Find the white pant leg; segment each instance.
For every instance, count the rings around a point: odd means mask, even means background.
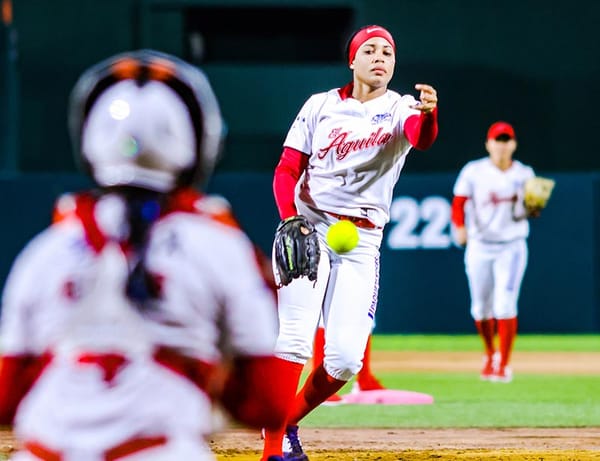
[[[467,245],[464,258],[465,264],[465,270],[467,277],[471,303],[470,313],[475,321],[492,318],[493,314],[494,276],[493,270],[494,260],[496,255],[494,249],[477,241],[470,241]]]
[[[471,314],[474,320],[479,320],[493,318],[511,318],[517,316],[517,302],[528,259],[528,252],[526,240],[517,240],[512,242],[499,244],[489,244],[473,241],[468,243],[465,253],[465,268],[468,280],[471,299]]]
[[[336,379],[347,381],[361,370],[365,347],[372,330],[377,305],[379,278],[379,256],[369,252],[352,252],[341,256],[332,255],[332,268],[324,306],[325,338],[325,351],[324,366],[327,372]]]
[[[494,264],[494,283],[495,287],[494,294],[494,317],[498,319],[504,319],[516,317],[518,312],[518,300],[521,286],[528,260],[528,250],[525,240],[519,240],[506,245],[506,246],[496,258]]]
[[[278,289],[279,334],[275,348],[276,355],[287,360],[304,364],[312,355],[314,336],[318,325],[330,271],[330,266],[328,254],[322,250],[318,271],[318,277],[316,282],[311,282],[305,277],[293,280],[290,284]]]

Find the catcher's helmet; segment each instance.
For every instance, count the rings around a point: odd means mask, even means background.
[[[220,154],[224,135],[224,126],[218,103],[208,79],[201,70],[173,56],[152,50],[138,50],[113,56],[95,65],[83,73],[72,90],[69,107],[69,129],[75,155],[85,169],[101,187],[132,186],[166,193],[177,187],[205,181],[209,178]]]

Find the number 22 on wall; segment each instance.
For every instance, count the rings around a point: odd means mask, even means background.
[[[388,248],[392,250],[413,249],[441,249],[448,248],[454,244],[451,236],[450,217],[450,203],[446,198],[439,196],[429,196],[420,201],[411,197],[403,196],[393,199],[390,210],[391,225],[386,240]]]

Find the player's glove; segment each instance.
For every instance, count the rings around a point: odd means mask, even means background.
[[[294,279],[305,276],[311,281],[317,281],[317,272],[320,256],[318,237],[313,224],[302,215],[298,215],[282,220],[276,230],[273,249],[274,255],[275,276],[278,286],[288,285]]]
[[[528,216],[534,217],[539,216],[541,210],[545,208],[551,196],[555,183],[555,181],[551,179],[538,176],[529,179],[525,182],[524,189],[524,205]]]

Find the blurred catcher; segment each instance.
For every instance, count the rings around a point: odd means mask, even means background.
[[[223,124],[217,100],[203,72],[174,57],[148,49],[116,55],[90,68],[79,78],[70,99],[69,126],[75,154],[98,188],[62,197],[55,206],[55,222],[33,239],[16,258],[3,293],[1,335],[0,424],[13,424],[20,449],[10,458],[14,461],[64,460],[89,461],[125,459],[129,461],[215,460],[204,437],[219,428],[213,415],[223,414],[253,428],[281,426],[293,394],[280,393],[276,385],[280,360],[272,355],[277,329],[275,299],[260,269],[254,246],[237,224],[225,202],[195,190],[210,177],[222,146]]]

